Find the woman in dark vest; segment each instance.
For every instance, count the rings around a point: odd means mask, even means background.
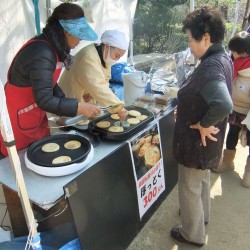
[[[66,98],[63,92],[57,84],[57,81],[63,66],[68,70],[73,62],[72,57],[69,53],[71,49],[78,45],[80,40],[88,40],[93,41],[97,39],[97,35],[91,28],[86,21],[82,8],[76,4],[64,3],[55,8],[44,29],[41,35],[35,37],[28,41],[18,52],[12,62],[8,72],[7,82],[5,88],[6,101],[16,143],[17,150],[27,147],[33,142],[49,135],[48,123],[46,111],[61,116],[75,116],[80,113],[89,117],[97,115],[101,110],[94,105],[85,103],[78,103],[77,99],[71,98]],[[2,136],[0,136],[0,150],[3,155],[7,156],[7,151]]]
[[[204,6],[188,14],[183,23],[183,30],[186,34],[189,46],[193,55],[198,61],[197,65],[193,73],[182,85],[178,93],[177,115],[174,136],[173,148],[175,157],[179,164],[178,186],[181,221],[181,226],[171,229],[171,235],[178,241],[201,247],[205,244],[205,224],[209,222],[210,210],[210,170],[218,165],[221,155],[224,139],[228,116],[232,109],[231,91],[232,71],[232,63],[230,58],[225,51],[222,44],[224,38],[225,28],[222,17],[218,11],[207,6]]]

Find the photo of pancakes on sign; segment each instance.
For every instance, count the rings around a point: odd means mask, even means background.
[[[157,124],[155,124],[155,125],[145,132],[140,135],[140,136],[136,138],[131,141],[131,145],[134,162],[134,164],[138,180],[150,169],[159,161],[161,157],[161,153],[160,136],[159,136]]]

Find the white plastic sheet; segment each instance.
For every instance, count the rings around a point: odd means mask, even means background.
[[[0,17],[0,80],[4,85],[6,82],[8,68],[14,56],[21,46],[29,39],[36,35],[34,11],[32,0],[1,0]],[[92,15],[93,20],[89,20],[92,27],[97,33],[99,36],[107,29],[117,29],[125,33],[128,40],[130,40],[130,35],[132,28],[132,22],[134,17],[137,1],[138,0],[89,0],[88,15]],[[39,9],[41,21],[41,31],[45,24],[47,19],[47,9],[46,0],[39,0]],[[82,41],[72,53],[73,55],[83,47],[90,43]],[[51,8],[55,7],[62,2],[59,0],[51,0]],[[126,62],[127,54],[120,60]],[[100,43],[100,40],[96,41]],[[83,1],[79,1],[79,3]]]

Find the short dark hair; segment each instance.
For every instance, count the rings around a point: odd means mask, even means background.
[[[63,3],[59,5],[54,9],[54,10],[51,16],[51,18],[58,20],[62,19],[64,20],[73,19],[77,19],[83,17],[84,17],[84,12],[83,10],[79,5],[70,3]],[[50,17],[48,20],[49,21]]]
[[[190,30],[192,36],[196,41],[200,41],[205,33],[207,33],[210,35],[212,44],[213,43],[215,43],[223,41],[225,32],[225,27],[223,18],[220,12],[216,9],[208,5],[205,5],[201,7],[188,14],[183,22],[183,32],[186,32],[186,30]]]
[[[231,51],[236,52],[239,54],[245,53],[249,55],[250,55],[250,35],[249,33],[245,31],[241,31],[232,38],[231,38],[229,42],[228,47]]]
[[[66,20],[71,19],[77,19],[83,17],[84,17],[84,12],[82,8],[79,5],[70,3],[62,3],[55,8],[52,14],[48,19],[47,21],[46,28],[50,28],[55,29],[55,27],[63,32],[63,29],[59,22],[60,19]]]

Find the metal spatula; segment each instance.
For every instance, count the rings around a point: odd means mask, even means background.
[[[53,126],[49,126],[49,128],[60,128],[73,126],[78,124],[76,123],[80,122],[78,121],[89,119],[83,115],[78,115],[80,116],[70,117],[52,117],[48,118],[48,120],[53,122],[57,125]]]

